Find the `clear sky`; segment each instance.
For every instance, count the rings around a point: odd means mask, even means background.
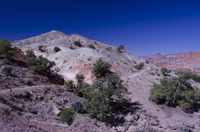
[[[90,39],[99,41],[114,46],[124,45],[125,49],[135,55],[138,56],[150,55],[155,53],[174,54],[182,52],[195,52],[200,51],[200,0],[0,0],[0,39],[15,40],[25,39],[31,37],[54,30],[58,30],[67,34],[78,34]]]

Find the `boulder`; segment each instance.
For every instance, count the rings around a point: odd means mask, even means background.
[[[122,132],[126,131],[125,130],[125,127],[121,126],[118,126],[116,127],[117,131]]]

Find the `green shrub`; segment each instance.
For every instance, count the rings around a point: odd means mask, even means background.
[[[76,46],[81,47],[82,46],[80,42],[81,41],[74,41],[74,43]]]
[[[47,60],[49,59],[42,57],[44,56],[39,56],[39,58],[37,59],[33,57],[29,58],[31,59],[27,61],[27,63],[29,66],[33,65],[33,67],[34,65],[33,70],[40,72],[42,71],[46,71],[50,72],[50,68],[52,68],[55,64],[55,62],[53,61]]]
[[[144,65],[144,63],[141,63],[135,66],[133,66],[134,68],[138,70],[142,70],[142,69]]]
[[[165,76],[169,75],[167,74],[171,72],[172,71],[167,69],[167,68],[161,68],[160,70],[163,75]]]
[[[83,74],[79,74],[81,75],[77,74],[76,76],[77,82],[77,87],[82,88],[84,81],[85,78]]]
[[[123,82],[118,75],[114,74],[109,74],[106,76],[101,78],[94,82],[92,86],[91,85],[92,90],[88,93],[91,93],[86,97],[88,98],[84,98],[83,105],[85,109],[89,114],[89,116],[94,117],[102,121],[108,120],[107,119],[107,114],[111,111],[114,106],[113,107],[113,102],[123,105],[125,100],[124,97],[125,94],[127,94],[127,89]]]
[[[37,65],[37,61],[35,57],[31,57],[27,62],[27,65],[30,66],[32,65],[35,66]]]
[[[95,42],[94,40],[94,44],[97,44],[96,40]]]
[[[39,51],[43,52],[44,50],[43,51],[43,46],[41,45],[39,45],[38,48]]]
[[[125,46],[122,45],[118,46],[117,51],[119,53],[123,52],[121,51],[124,50],[124,47]]]
[[[186,73],[182,72],[177,72],[179,73],[175,73],[179,76],[184,76],[187,80],[191,79],[195,81],[195,82],[199,82],[200,84],[200,76],[196,75],[198,74],[188,73],[190,72]]]
[[[0,43],[0,56],[8,60],[12,60],[13,58],[16,54],[16,49],[14,48],[12,48],[11,42],[10,42],[6,40],[2,40]]]
[[[54,46],[54,51],[57,52],[61,51],[61,49],[60,48],[56,46],[55,48]]]
[[[106,47],[106,50],[111,51],[112,49],[112,47],[108,47],[107,49]]]
[[[174,77],[168,78],[164,77],[164,78],[160,80],[160,85],[155,83],[154,82],[153,87],[150,91],[150,99],[155,102],[159,104],[161,103],[165,103],[166,105],[173,106],[179,106],[185,110],[192,108],[199,100],[199,96],[196,94],[194,94],[200,91],[194,89],[189,82],[186,82],[186,79],[183,77],[177,77],[179,78]]]
[[[149,64],[149,61],[148,60],[144,61],[148,64]]]
[[[70,125],[73,123],[74,117],[75,112],[70,109],[66,108],[67,109],[63,108],[61,111],[60,116],[59,114],[60,118],[61,116],[60,121],[65,122],[69,123],[67,124]]]
[[[95,48],[92,44],[89,44],[88,47],[92,49],[96,49]]]
[[[73,90],[75,87],[76,86],[72,83],[75,83],[71,80],[68,80],[68,82],[64,82],[64,85],[68,87],[66,88]]]
[[[149,74],[150,74],[154,76],[155,74],[150,72]]]
[[[68,47],[73,50],[75,48],[72,46]]]
[[[93,64],[92,73],[96,76],[103,76],[107,73],[108,73],[110,68],[110,64],[107,62],[102,61],[102,59],[99,59],[95,61],[97,62]]]
[[[11,67],[7,65],[5,65],[1,66],[1,70],[0,68],[1,73],[5,74],[6,76],[10,76],[12,71],[12,67]]]
[[[35,53],[31,50],[27,50],[26,53],[27,58],[28,57],[32,57],[36,58]]]

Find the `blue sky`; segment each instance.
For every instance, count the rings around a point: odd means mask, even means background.
[[[135,55],[138,56],[150,55],[155,53],[174,54],[182,52],[195,52],[200,51],[200,0],[17,0],[4,0],[0,2],[0,39],[14,40],[18,40],[27,38],[51,31],[52,30],[58,30],[67,34],[78,34],[90,39],[99,41],[114,46],[124,45],[125,49]]]

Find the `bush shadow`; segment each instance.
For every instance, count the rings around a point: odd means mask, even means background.
[[[129,112],[132,116],[133,115],[137,112],[138,109],[142,109],[139,107],[143,106],[138,102],[127,102],[122,105],[120,105],[116,102],[115,102],[111,105],[113,105],[113,108],[111,112],[108,117],[108,119],[106,123],[107,123],[112,126],[116,126],[123,125],[125,122],[125,117]]]

